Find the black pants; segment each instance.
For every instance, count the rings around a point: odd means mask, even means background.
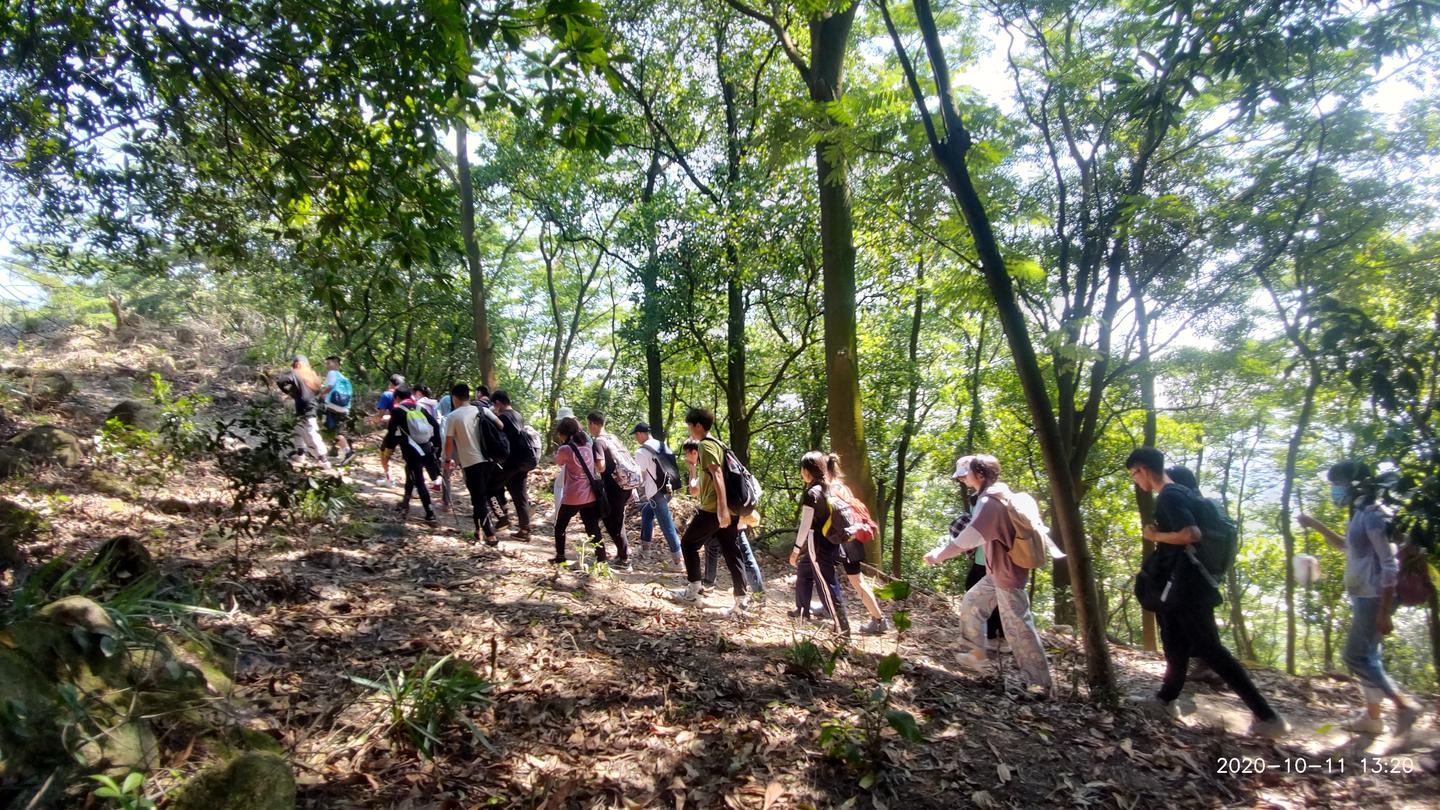
[[[681,546],[688,582],[701,582],[702,574],[700,551],[711,537],[718,537],[721,551],[732,580],[735,596],[743,595],[748,591],[741,567],[738,545],[738,528],[733,517],[729,526],[721,528],[716,512],[699,511],[690,522],[681,538]]]
[[[426,456],[410,452],[408,450],[402,453],[405,469],[402,508],[408,510],[411,500],[413,490],[418,492],[419,499],[427,514],[432,512],[432,504],[430,494],[425,481],[425,471],[428,466]]]
[[[608,510],[601,517],[603,526],[616,545],[616,564],[624,564],[628,559],[628,544],[625,532],[624,520],[625,510],[632,495],[632,491],[623,489],[607,478],[603,483],[607,495]]]
[[[1257,718],[1268,721],[1277,715],[1260,693],[1243,667],[1221,642],[1215,621],[1213,607],[1186,606],[1172,611],[1156,614],[1166,661],[1166,671],[1157,697],[1167,702],[1177,699],[1185,686],[1190,658],[1201,658],[1237,694]]]
[[[502,513],[506,506],[508,493],[510,501],[514,502],[518,526],[523,531],[529,531],[531,527],[531,511],[526,488],[527,474],[537,466],[532,461],[515,467],[498,466],[490,481],[489,493],[496,501]]]
[[[590,543],[594,547],[597,559],[603,562],[606,558],[606,553],[601,540],[600,511],[595,501],[581,505],[561,505],[556,516],[554,526],[555,552],[555,561],[559,562],[565,560],[566,531],[571,520],[576,514],[580,516]]]
[[[487,487],[491,472],[488,468],[495,466],[487,463],[481,463],[463,467],[463,478],[471,500],[472,516],[477,536],[483,535],[486,539],[493,538],[496,533],[489,515]]]
[[[987,639],[996,639],[1004,636],[999,613],[997,608],[990,615],[987,621],[986,634]],[[976,562],[971,565],[964,587],[967,591],[980,581],[988,573],[985,565]]]

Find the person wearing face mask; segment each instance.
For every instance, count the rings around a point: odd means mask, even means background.
[[[1345,727],[1359,734],[1381,734],[1385,729],[1381,716],[1382,702],[1387,698],[1393,702],[1396,710],[1393,729],[1396,737],[1407,733],[1422,713],[1419,704],[1406,699],[1386,673],[1381,656],[1381,639],[1393,631],[1392,617],[1399,564],[1389,536],[1390,513],[1378,501],[1371,470],[1364,462],[1346,460],[1333,465],[1326,473],[1333,505],[1350,508],[1350,517],[1342,536],[1311,515],[1300,515],[1297,523],[1320,534],[1328,544],[1346,554],[1345,585],[1352,605],[1352,618],[1344,647],[1343,660],[1359,682],[1366,708]]]

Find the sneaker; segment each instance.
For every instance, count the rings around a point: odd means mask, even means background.
[[[424,517],[424,521],[432,525],[436,524],[438,520],[436,513],[432,510],[427,510]]]
[[[529,541],[531,538],[531,532],[529,528],[523,528],[511,533],[512,539],[520,541]]]
[[[1368,713],[1363,711],[1344,724],[1343,728],[1354,733],[1364,735],[1379,735],[1384,733],[1384,723],[1380,717],[1371,717]]]
[[[611,566],[611,571],[622,573],[633,573],[633,566],[629,560],[616,560]]]
[[[787,612],[787,616],[792,619],[801,618],[809,618],[809,613],[805,609],[796,607]]]
[[[395,481],[390,476],[383,476],[376,479],[376,485],[391,488],[395,487],[396,485]]]
[[[879,619],[873,619],[860,627],[859,633],[863,635],[883,635],[889,628],[889,622],[885,619],[881,618]]]
[[[1257,718],[1250,724],[1250,735],[1271,740],[1278,740],[1284,738],[1291,730],[1291,726],[1282,716],[1276,715],[1275,717],[1265,720]]]
[[[727,612],[728,616],[736,617],[745,615],[751,609],[751,601],[748,595],[740,595],[735,597],[734,605]]]
[[[564,565],[567,563],[567,559],[564,557],[556,557],[549,560],[548,559],[548,563],[552,565]]]
[[[1404,735],[1412,728],[1422,713],[1422,707],[1417,703],[1412,703],[1407,707],[1397,710],[1394,727],[1394,734],[1398,737]]]
[[[349,464],[355,455],[355,450],[352,448],[348,448],[338,462],[339,465],[345,465]]]
[[[1142,711],[1157,719],[1178,720],[1181,716],[1180,707],[1176,701],[1166,701],[1152,695],[1137,701],[1135,705]]]
[[[487,535],[484,540],[485,544],[493,548],[499,546],[500,542],[498,536],[491,534],[493,535]]]
[[[700,583],[696,582],[689,582],[687,587],[682,589],[671,591],[671,597],[677,601],[689,603],[697,602],[702,591]]]
[[[991,665],[983,650],[972,649],[968,651],[956,654],[956,659],[959,664],[967,669],[981,673],[988,673],[991,669]]]
[[[499,515],[494,522],[497,529],[508,527],[511,523],[507,515]]]
[[[671,556],[671,563],[676,567],[683,567],[684,564],[683,555],[679,553],[673,553]]]

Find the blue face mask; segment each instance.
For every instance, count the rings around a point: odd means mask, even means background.
[[[1349,495],[1349,487],[1342,485],[1336,485],[1332,484],[1330,488],[1330,496],[1333,504],[1337,506],[1344,505],[1348,499]]]

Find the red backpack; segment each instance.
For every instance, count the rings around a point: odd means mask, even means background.
[[[828,497],[830,516],[821,530],[828,541],[837,545],[852,541],[863,543],[873,540],[878,534],[878,526],[872,518],[865,504],[860,500],[837,491],[832,490]]]

